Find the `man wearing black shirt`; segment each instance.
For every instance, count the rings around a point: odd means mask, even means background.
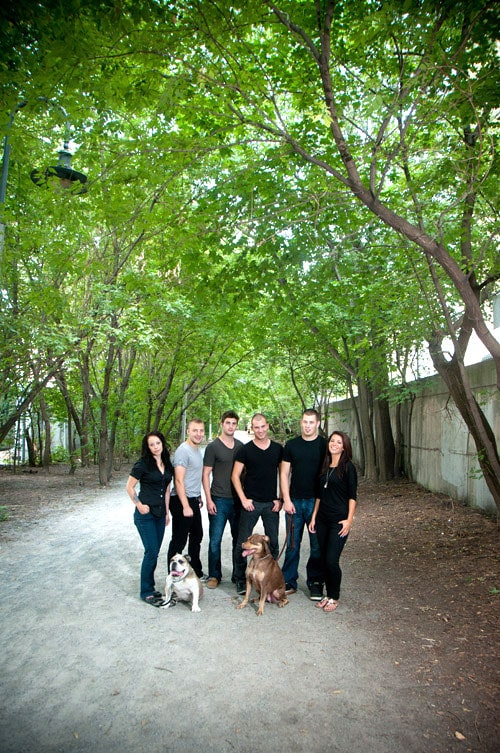
[[[264,415],[258,413],[253,416],[251,423],[254,439],[239,449],[236,455],[231,480],[242,505],[235,555],[235,571],[236,589],[238,593],[245,593],[246,589],[245,578],[246,564],[241,552],[241,545],[251,534],[259,519],[262,519],[265,533],[269,536],[271,554],[276,559],[279,553],[278,540],[280,501],[277,489],[278,474],[283,452],[282,446],[267,436],[269,425]],[[241,478],[245,470],[243,485]]]
[[[286,515],[287,547],[282,570],[285,579],[287,595],[296,592],[297,588],[299,558],[304,526],[308,527],[312,516],[315,500],[319,495],[317,486],[319,473],[326,453],[327,445],[326,439],[319,435],[320,418],[317,410],[309,409],[303,412],[301,420],[301,435],[290,440],[285,444],[280,474],[280,486]],[[310,599],[318,601],[322,598],[324,579],[318,540],[315,533],[309,533],[310,547],[310,555],[306,566],[307,584],[310,591]]]

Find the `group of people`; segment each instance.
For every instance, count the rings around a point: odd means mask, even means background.
[[[232,539],[232,581],[240,595],[246,592],[245,565],[241,546],[261,518],[273,558],[278,559],[279,512],[284,508],[286,521],[286,551],[282,569],[288,595],[295,593],[298,587],[300,552],[304,528],[309,530],[310,554],[306,567],[306,578],[311,600],[325,612],[333,612],[338,604],[342,574],[339,560],[353,522],[357,495],[357,473],[353,463],[350,438],[343,431],[334,431],[327,440],[319,434],[320,416],[315,409],[307,409],[302,414],[300,435],[286,442],[285,447],[268,437],[269,425],[263,413],[256,413],[251,420],[252,440],[244,444],[235,437],[240,417],[233,411],[226,411],[221,418],[219,436],[207,445],[203,457],[200,448],[204,435],[204,423],[198,419],[189,420],[185,439],[171,458],[162,432],[152,431],[143,438],[141,457],[134,465],[127,482],[127,493],[135,506],[134,521],[144,546],[140,583],[140,598],[156,607],[163,605],[163,595],[155,588],[155,571],[166,527],[172,519],[172,535],[168,550],[168,561],[187,546],[192,568],[210,589],[217,588],[222,579],[221,546],[225,528],[229,523]],[[200,555],[203,532],[201,513],[203,486],[209,521],[208,574],[204,575]]]

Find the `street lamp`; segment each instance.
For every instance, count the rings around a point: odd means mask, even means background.
[[[69,141],[71,133],[68,116],[64,108],[60,104],[51,103],[58,107],[65,117],[66,131],[63,148],[58,154],[59,156],[58,164],[54,166],[50,166],[43,169],[36,169],[32,170],[30,176],[32,181],[37,185],[43,187],[48,187],[53,186],[65,189],[77,187],[78,182],[80,185],[72,193],[82,194],[86,193],[87,189],[85,185],[87,181],[87,176],[82,173],[75,170],[71,167],[71,154],[69,151]]]
[[[82,194],[86,193],[87,189],[85,185],[87,181],[87,176],[71,167],[71,155],[69,151],[70,127],[68,115],[62,106],[44,97],[37,97],[38,101],[42,101],[53,107],[57,107],[63,114],[66,128],[63,149],[59,151],[59,159],[57,165],[32,170],[30,174],[31,180],[38,186],[54,187],[65,190],[71,189],[71,193]],[[1,268],[5,238],[4,208],[5,202],[10,153],[9,135],[16,113],[27,105],[27,101],[21,101],[10,114],[4,141],[2,163],[2,169],[0,181],[0,268]]]
[[[68,142],[65,140],[63,148],[59,153],[58,165],[47,167],[41,170],[37,169],[32,170],[30,176],[32,181],[39,186],[51,186],[55,181],[59,180],[59,187],[65,189],[72,188],[79,183],[81,184],[76,190],[72,190],[72,193],[81,194],[86,193],[87,189],[85,185],[87,180],[87,176],[75,170],[71,166],[71,154],[68,150]]]

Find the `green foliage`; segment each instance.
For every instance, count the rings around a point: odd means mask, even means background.
[[[65,448],[61,446],[56,446],[51,451],[51,459],[53,463],[58,464],[66,464],[70,463],[70,454]]]
[[[280,438],[295,430],[303,406],[323,405],[333,396],[344,396],[362,379],[380,396],[401,400],[409,372],[427,340],[449,334],[449,322],[460,327],[466,305],[444,266],[429,267],[430,256],[394,226],[393,216],[444,246],[447,262],[458,262],[477,290],[489,291],[498,279],[497,229],[498,225],[498,51],[495,43],[498,20],[489,3],[353,2],[336,2],[332,19],[329,60],[319,59],[323,18],[331,5],[289,0],[277,12],[269,2],[169,3],[100,0],[60,2],[6,4],[0,24],[0,82],[4,131],[10,114],[23,101],[9,132],[12,150],[4,215],[8,231],[2,263],[0,323],[2,405],[15,406],[53,371],[66,381],[73,409],[86,426],[91,447],[115,428],[120,449],[136,448],[144,431],[158,423],[176,443],[183,409],[208,421],[231,405],[247,422],[256,409],[266,412]],[[90,176],[86,196],[35,189],[29,178],[31,168],[55,158],[70,123],[73,166]],[[44,395],[54,418],[64,417],[69,407],[57,393],[61,383],[49,380]],[[354,167],[361,182],[384,211],[361,204],[352,188]],[[325,90],[334,103],[328,110]]]

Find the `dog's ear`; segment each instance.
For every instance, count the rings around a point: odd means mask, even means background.
[[[184,559],[185,558],[187,562],[191,562],[191,557],[188,555],[184,555]]]
[[[268,544],[270,541],[270,537],[268,535],[264,535],[264,539]]]

